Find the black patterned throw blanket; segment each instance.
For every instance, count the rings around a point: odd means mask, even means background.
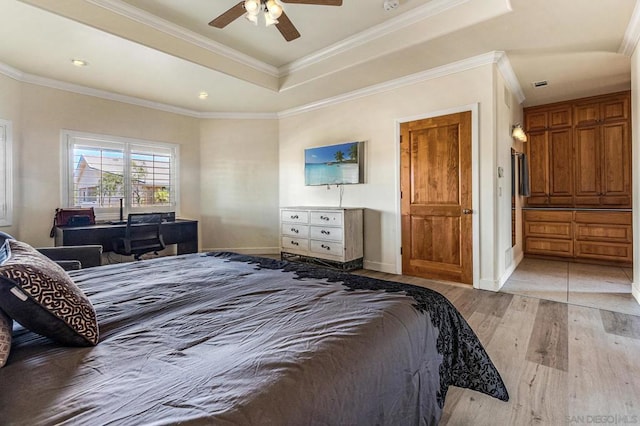
[[[0,371],[0,420],[7,425],[101,424],[118,425],[148,424],[159,425],[437,425],[449,385],[469,388],[506,401],[509,396],[500,375],[469,325],[443,295],[428,289],[349,274],[309,265],[228,253],[210,253],[179,256],[73,271],[70,276],[94,304],[100,328],[100,341],[96,347],[64,347],[16,325],[10,359]]]

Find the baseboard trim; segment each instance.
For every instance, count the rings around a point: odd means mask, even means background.
[[[379,262],[369,261],[365,259],[363,262],[364,269],[393,274],[397,274],[396,269],[396,264],[391,264]]]
[[[524,254],[521,252],[518,257],[514,259],[514,260],[509,267],[505,271],[502,275],[498,283],[498,291],[501,289],[509,278],[517,268],[517,267],[524,257]]]

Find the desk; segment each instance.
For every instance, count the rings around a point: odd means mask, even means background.
[[[100,224],[74,227],[62,226],[55,228],[55,246],[63,246],[97,244],[102,245],[104,252],[108,252],[113,251],[112,240],[125,235],[126,224],[105,224]],[[177,254],[181,254],[194,253],[198,252],[198,233],[197,231],[198,221],[193,220],[177,219],[173,222],[163,222],[161,225],[161,231],[165,245],[177,244]]]

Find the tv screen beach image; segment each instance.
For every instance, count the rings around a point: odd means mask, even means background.
[[[353,184],[361,183],[360,163],[359,154],[361,142],[349,142],[341,144],[305,149],[305,185],[312,185]]]

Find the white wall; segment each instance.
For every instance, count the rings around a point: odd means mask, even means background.
[[[502,75],[496,67],[495,72],[496,82],[495,86],[496,126],[496,149],[497,169],[502,167],[503,173],[502,177],[496,176],[497,187],[496,208],[496,255],[495,262],[498,273],[500,287],[504,284],[523,257],[522,212],[523,198],[518,195],[515,200],[516,212],[516,244],[512,248],[511,219],[512,190],[511,179],[511,148],[523,153],[525,148],[522,142],[514,141],[511,135],[511,126],[516,123],[522,123],[523,110],[515,95],[510,92]]]
[[[478,104],[479,126],[473,130],[478,133],[479,178],[482,183],[477,205],[472,206],[479,216],[479,229],[473,229],[479,236],[479,249],[478,282],[474,283],[478,287],[497,290],[502,273],[495,262],[499,237],[496,231],[496,150],[495,65],[489,64],[465,71],[353,100],[329,107],[280,119],[280,206],[298,205],[337,206],[339,201],[338,189],[333,188],[304,186],[303,148],[356,140],[366,140],[366,184],[345,187],[343,207],[365,207],[365,268],[395,273],[400,273],[399,254],[399,168],[398,122],[474,104]],[[507,210],[502,213],[510,218],[511,204],[499,207]],[[491,186],[484,182],[495,182]]]
[[[633,214],[632,212],[633,220],[633,278],[632,293],[636,300],[640,303],[640,194],[640,171],[638,170],[640,163],[640,91],[640,53],[636,47],[631,59],[631,118],[632,128],[631,132],[632,136],[632,188],[634,188],[632,200]]]
[[[55,208],[60,206],[61,180],[61,150],[60,133],[63,129],[180,144],[181,216],[198,219],[200,214],[199,143],[199,123],[197,119],[160,111],[44,87],[22,82],[21,107],[21,121],[16,127],[21,128],[21,137],[17,144],[20,150],[16,165],[18,178],[14,185],[14,191],[22,196],[14,212],[14,217],[20,217],[16,237],[36,246],[53,245],[53,240],[48,237]]]
[[[202,239],[202,247],[206,250],[228,250],[250,254],[279,253],[278,174],[278,120],[231,120],[209,119],[201,122],[200,171],[202,193],[201,220],[203,232]]]

